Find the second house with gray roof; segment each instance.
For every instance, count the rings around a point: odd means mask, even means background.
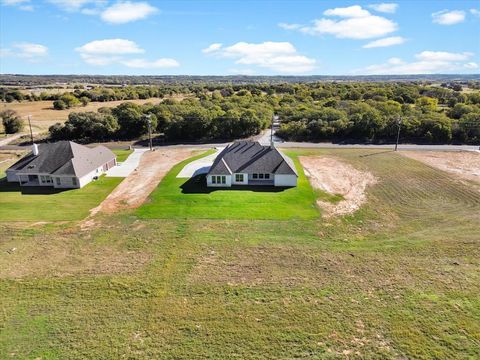
[[[283,187],[295,187],[297,184],[298,174],[292,160],[273,146],[265,146],[253,141],[237,141],[228,146],[218,155],[207,173],[207,186],[212,187],[230,187],[233,185],[261,185]]]
[[[116,155],[110,150],[103,146],[98,146],[94,148],[90,148],[70,141],[62,141],[54,143],[36,144],[32,145],[32,152],[18,161],[6,170],[7,178],[7,182],[17,182],[22,186],[48,186],[56,188],[80,188],[97,178],[108,170],[116,165]]]

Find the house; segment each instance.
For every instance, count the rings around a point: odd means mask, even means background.
[[[22,158],[6,170],[7,178],[7,182],[18,182],[22,186],[48,186],[56,188],[80,188],[98,177],[116,165],[116,155],[106,147],[102,146],[91,148],[69,141],[61,141],[55,143],[33,144],[31,153]]]
[[[207,174],[207,186],[212,187],[230,187],[233,185],[261,185],[285,187],[293,187],[297,185],[298,174],[291,159],[286,156],[273,146],[265,146],[253,141],[237,141],[226,147],[215,159]]]

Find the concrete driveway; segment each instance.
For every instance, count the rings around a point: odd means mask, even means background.
[[[145,148],[139,149],[135,148],[133,153],[129,155],[129,156],[125,161],[114,167],[108,170],[106,174],[107,177],[126,177],[132,173],[139,165],[141,156],[147,151],[150,150]]]
[[[188,164],[181,170],[177,176],[177,178],[190,178],[200,174],[204,174],[208,172],[216,157],[224,148],[223,147],[219,148],[216,148],[216,152],[212,154],[202,158],[194,161]]]

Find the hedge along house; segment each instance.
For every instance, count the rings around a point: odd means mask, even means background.
[[[116,155],[106,147],[102,146],[91,148],[69,141],[61,141],[56,143],[34,144],[32,147],[32,152],[18,161],[6,170],[7,178],[7,182],[18,182],[22,186],[48,186],[56,188],[81,188],[104,173],[109,169],[116,165]]]
[[[293,161],[273,146],[265,146],[253,141],[237,141],[225,148],[216,158],[207,174],[207,186],[212,187],[230,187],[233,185],[259,185],[283,187],[295,187],[297,184],[298,174],[295,168]]]

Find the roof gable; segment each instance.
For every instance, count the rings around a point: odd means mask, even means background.
[[[293,162],[274,147],[261,145],[257,142],[249,141],[237,141],[227,147],[218,155],[210,169],[209,174],[256,173],[291,174],[297,175]]]
[[[39,145],[39,152],[36,156],[31,153],[26,156],[10,167],[9,170],[14,170],[20,174],[45,174],[75,176],[80,177],[90,172],[116,157],[115,154],[102,145],[92,149],[76,143],[68,141],[61,141],[56,143],[47,143]]]

